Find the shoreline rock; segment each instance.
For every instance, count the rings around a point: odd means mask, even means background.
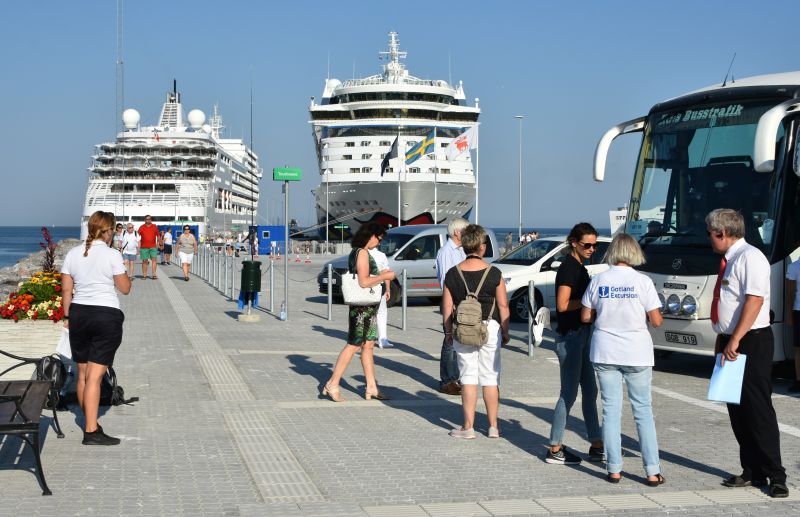
[[[10,293],[17,290],[19,282],[30,278],[33,273],[41,270],[41,266],[44,256],[44,250],[40,250],[20,259],[15,265],[0,268],[0,303],[4,303],[7,299]],[[81,241],[78,239],[65,239],[57,242],[55,261],[56,269],[60,270],[64,257],[68,251],[74,247],[79,245]]]

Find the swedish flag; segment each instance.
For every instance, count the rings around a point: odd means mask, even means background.
[[[419,142],[405,154],[406,166],[411,164],[421,157],[435,152],[435,128],[421,141]]]

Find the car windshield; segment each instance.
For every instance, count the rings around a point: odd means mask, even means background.
[[[535,263],[545,256],[549,252],[563,243],[561,241],[545,240],[534,240],[512,251],[495,262],[497,263],[531,265]]]
[[[413,235],[401,233],[387,233],[383,238],[379,246],[380,251],[387,255],[387,257],[391,257],[411,239]]]

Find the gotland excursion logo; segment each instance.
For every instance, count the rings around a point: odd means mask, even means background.
[[[625,299],[638,298],[638,295],[635,291],[635,287],[631,286],[599,286],[598,293],[600,298],[619,299]]]
[[[599,297],[602,298],[608,298],[609,296],[610,290],[608,286],[600,286],[599,289]]]

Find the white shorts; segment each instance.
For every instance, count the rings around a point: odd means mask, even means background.
[[[464,345],[454,339],[453,346],[457,354],[457,358],[460,375],[460,381],[462,385],[468,385],[497,386],[501,370],[500,347],[501,339],[499,322],[491,319],[488,324],[488,343],[479,347]]]
[[[180,252],[177,254],[179,255],[179,259],[181,264],[191,264],[194,256],[194,253],[190,253]]]

